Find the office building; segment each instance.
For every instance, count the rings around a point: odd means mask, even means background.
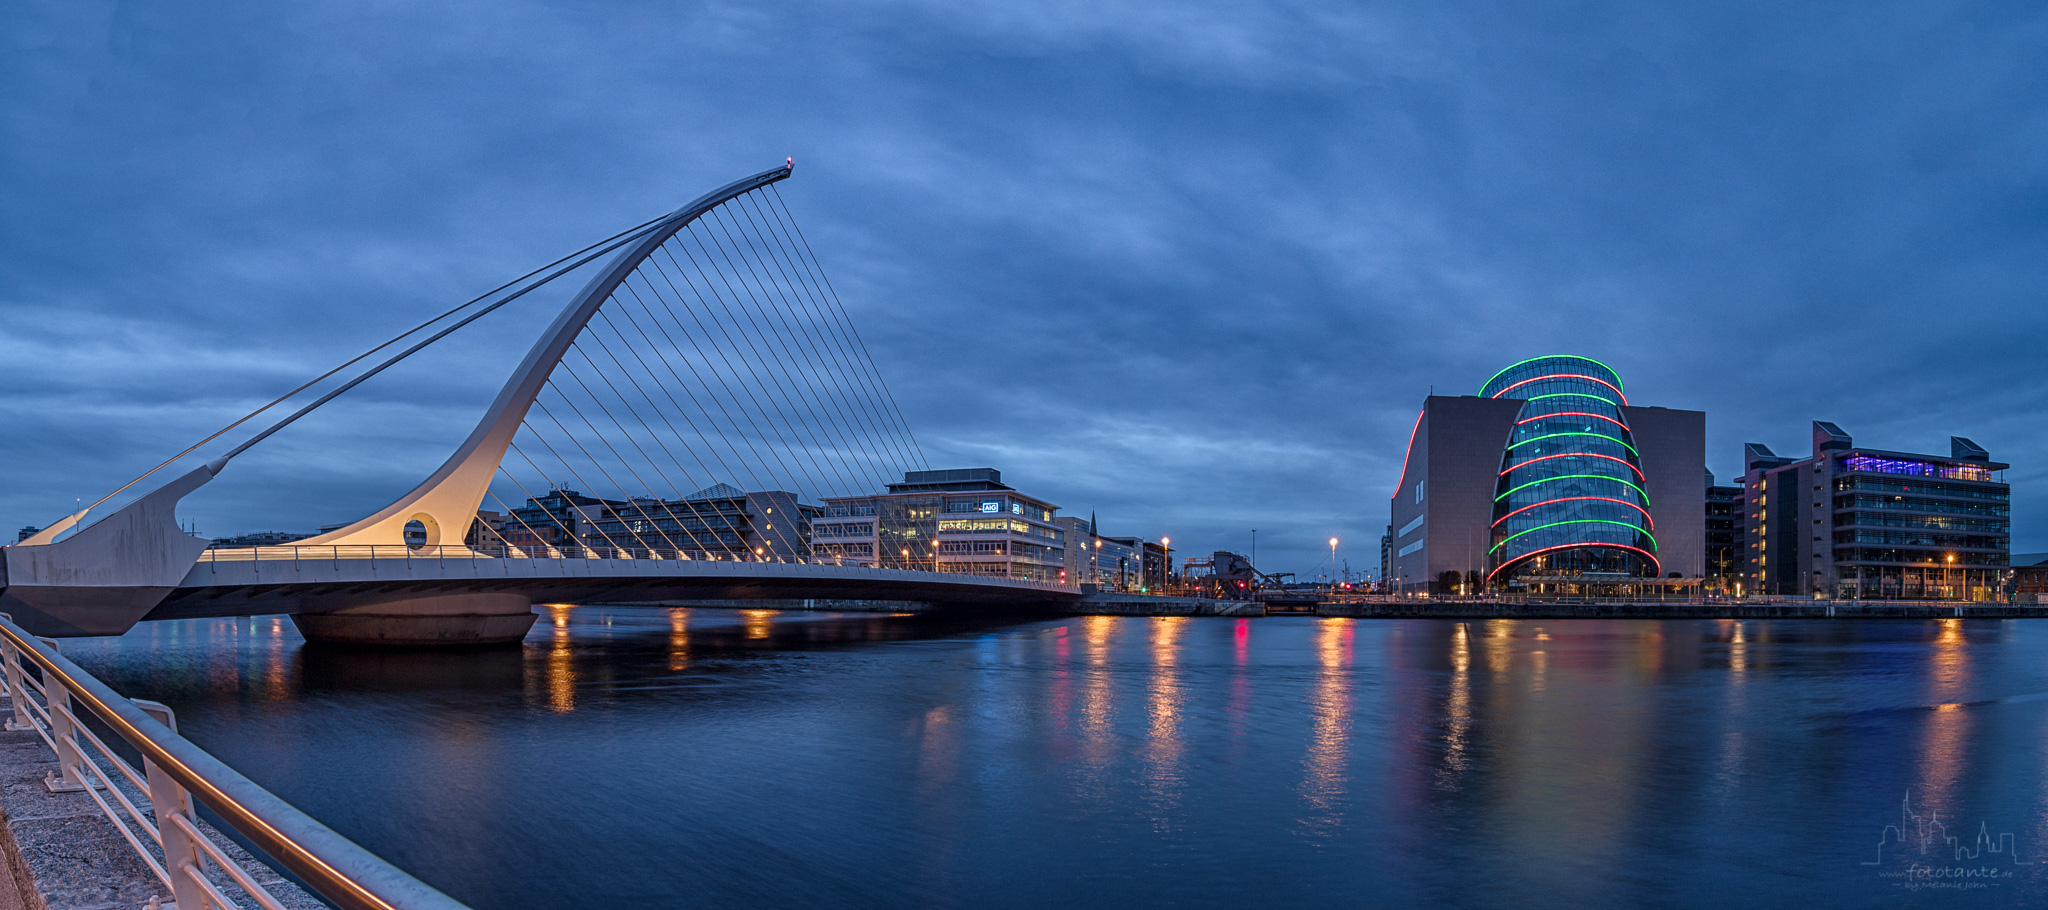
[[[1481,589],[1533,593],[1641,593],[1699,586],[1704,572],[1704,413],[1630,404],[1616,372],[1589,358],[1558,354],[1514,363],[1485,382],[1477,396],[1428,396],[1412,430],[1401,480],[1391,502],[1390,558],[1384,572],[1386,589],[1406,593],[1459,594]]]
[[[1989,453],[1965,437],[1952,437],[1949,456],[1904,453],[1857,446],[1849,435],[1832,422],[1813,421],[1811,454],[1795,461],[1755,442],[1746,445],[1742,513],[1745,585],[1751,593],[1866,599],[1994,600],[2002,597],[2009,569],[2009,486],[2002,480],[2006,464],[1991,461]]]
[[[1065,532],[1056,522],[1057,507],[1002,484],[998,470],[986,468],[905,472],[903,482],[887,484],[887,493],[824,499],[822,513],[813,522],[813,549],[816,557],[846,564],[960,573],[1060,582],[1065,567]]]
[[[592,548],[658,552],[664,557],[717,560],[807,561],[810,557],[811,522],[821,510],[786,491],[746,492],[721,482],[677,500],[641,498],[620,501],[591,497],[572,490],[554,490],[510,510],[510,514],[480,513],[475,537],[478,544],[500,543],[520,548]]]
[[[1706,476],[1704,571],[1708,589],[1723,593],[1732,593],[1743,564],[1737,501],[1741,499],[1742,487],[1717,485],[1710,471]]]

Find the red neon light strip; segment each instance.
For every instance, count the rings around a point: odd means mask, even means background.
[[[1502,389],[1490,396],[1497,399],[1502,397],[1508,392],[1525,385],[1546,380],[1571,378],[1582,379],[1597,383],[1614,391],[1617,396],[1621,398],[1623,405],[1627,405],[1627,400],[1619,388],[1598,378],[1576,374],[1552,374],[1521,381]]]
[[[1620,421],[1603,415],[1584,412],[1557,412],[1538,416],[1516,421],[1517,426],[1531,422],[1556,417],[1572,416],[1589,417],[1609,421],[1625,431],[1633,432],[1628,426]]]
[[[1627,466],[1637,474],[1640,479],[1646,482],[1646,478],[1641,470],[1634,465],[1623,459],[1613,456],[1595,453],[1564,453],[1535,458],[1513,466],[1501,472],[1499,476],[1504,476],[1523,467],[1543,461],[1556,458],[1579,457],[1593,457],[1616,461]]]
[[[1649,525],[1648,530],[1654,533],[1654,522],[1647,510],[1634,503],[1608,497],[1586,496],[1560,498],[1532,504],[1513,511],[1493,522],[1492,527],[1496,527],[1502,522],[1523,511],[1545,505],[1568,501],[1593,500],[1615,502],[1635,508],[1642,513]]]
[[[1408,443],[1407,448],[1404,452],[1403,471],[1399,484],[1391,499],[1398,500],[1401,491],[1405,486],[1406,469],[1415,437],[1419,431],[1419,427],[1426,412],[1426,408],[1419,412]]]
[[[1595,548],[1604,547],[1625,549],[1640,553],[1650,559],[1656,569],[1657,574],[1661,575],[1661,563],[1654,554],[1633,546],[1609,543],[1575,543],[1543,548],[1523,554],[1512,561],[1498,567],[1488,574],[1486,583],[1490,584],[1494,576],[1502,570],[1533,556],[1557,550],[1579,548]]]

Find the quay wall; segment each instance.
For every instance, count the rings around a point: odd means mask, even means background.
[[[1285,615],[1395,619],[1431,618],[1458,619],[1888,619],[1967,618],[1999,619],[2048,617],[2048,604],[1836,601],[1797,601],[1698,603],[1649,602],[1628,603],[1600,602],[1511,603],[1488,601],[1404,600],[1399,601],[1316,604],[1312,610],[1287,610]],[[1267,616],[1266,606],[1258,602],[1136,595],[1090,594],[1063,611],[1083,615],[1178,616]]]

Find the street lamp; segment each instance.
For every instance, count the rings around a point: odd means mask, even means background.
[[[1172,580],[1172,568],[1170,542],[1170,537],[1162,536],[1161,540],[1163,565],[1161,578],[1162,588],[1170,587]]]
[[[1334,536],[1329,539],[1329,543],[1331,551],[1331,590],[1333,594],[1336,590],[1336,583],[1337,561],[1336,553],[1339,540]]]
[[[1946,557],[1947,567],[1945,570],[1945,576],[1947,581],[1953,592],[1957,594],[1957,599],[1960,599],[1960,593],[1957,589],[1953,575],[1955,559],[1955,555],[1951,553]]]

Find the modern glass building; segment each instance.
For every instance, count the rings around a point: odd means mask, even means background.
[[[1487,556],[1490,588],[1510,581],[1571,583],[1659,576],[1657,544],[1641,460],[1624,408],[1627,404],[1620,378],[1607,366],[1589,358],[1561,355],[1524,360],[1497,373],[1480,389],[1482,398],[1522,401],[1500,459]]]
[[[1477,395],[1426,397],[1408,440],[1400,482],[1391,499],[1383,556],[1383,589],[1414,595],[1461,596],[1489,590],[1519,593],[1638,594],[1696,590],[1704,582],[1705,524],[1702,520],[1706,415],[1698,411],[1631,404],[1614,369],[1583,356],[1551,355],[1515,362],[1482,383]]]

